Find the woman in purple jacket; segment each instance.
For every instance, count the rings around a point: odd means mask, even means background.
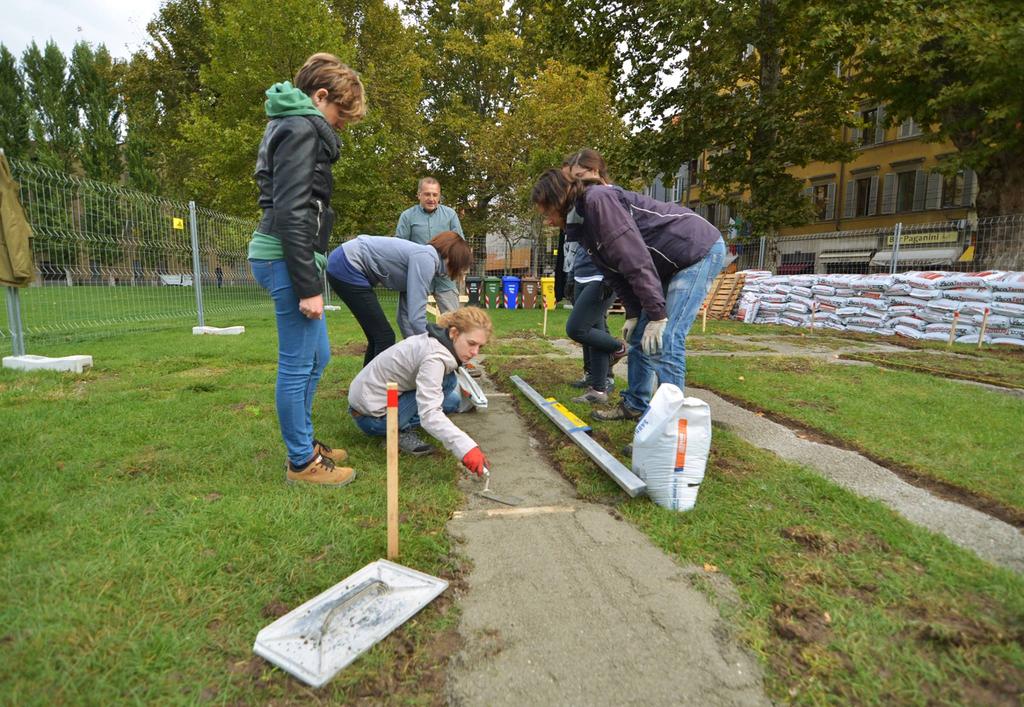
[[[566,216],[573,207],[582,218],[581,241],[591,258],[621,299],[627,313],[621,336],[629,343],[628,364],[628,385],[616,409],[594,412],[597,420],[639,419],[647,408],[654,390],[653,375],[662,383],[672,383],[685,391],[685,339],[703,300],[724,263],[725,245],[720,233],[711,223],[684,206],[658,201],[641,194],[591,180],[572,180],[560,170],[550,168],[540,177],[533,190],[531,199],[548,224],[565,228]]]

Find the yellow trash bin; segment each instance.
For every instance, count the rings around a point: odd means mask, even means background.
[[[549,309],[554,309],[556,304],[555,295],[555,278],[552,276],[545,276],[540,278],[541,284],[541,292],[543,299],[543,306]]]

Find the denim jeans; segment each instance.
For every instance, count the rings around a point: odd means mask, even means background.
[[[330,357],[330,350],[325,319],[308,319],[299,310],[299,299],[296,295],[284,260],[249,260],[252,272],[259,285],[268,291],[274,303],[278,337],[278,369],[275,393],[275,400],[279,424],[289,460],[293,465],[302,465],[313,456],[313,430],[311,411],[316,388]]]
[[[402,432],[420,426],[416,396],[416,389],[401,392],[398,401],[398,430]],[[444,376],[442,384],[442,390],[444,394],[442,409],[444,413],[451,414],[459,408],[460,394],[455,373],[449,373]],[[366,434],[372,436],[386,436],[386,415],[379,417],[353,415],[356,425]]]
[[[665,292],[668,323],[664,329],[661,353],[650,356],[643,353],[641,346],[642,334],[648,322],[646,312],[641,314],[630,340],[627,366],[628,370],[628,386],[622,397],[623,404],[633,410],[645,413],[655,388],[655,375],[659,383],[672,383],[685,392],[685,339],[714,280],[723,267],[726,249],[723,240],[719,239],[703,259],[676,273],[669,282]]]

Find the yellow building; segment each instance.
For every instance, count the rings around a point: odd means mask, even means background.
[[[951,143],[924,142],[920,129],[911,119],[892,127],[884,127],[884,106],[866,103],[860,110],[865,129],[843,129],[845,138],[856,144],[851,162],[816,162],[789,172],[804,181],[806,197],[814,204],[815,218],[804,226],[782,230],[764,260],[764,266],[781,274],[808,273],[887,271],[892,264],[895,224],[901,224],[900,246],[895,254],[900,268],[929,266],[961,269],[970,263],[973,256],[971,223],[977,188],[974,172],[965,169],[950,177],[938,173],[937,167],[956,152]],[[700,179],[705,157],[683,164],[672,179],[657,178],[647,191],[652,197],[689,206],[720,228],[728,242],[737,236],[736,220],[726,205],[701,202]],[[748,246],[739,266],[750,267],[758,265]]]

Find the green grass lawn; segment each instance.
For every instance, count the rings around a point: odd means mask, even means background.
[[[922,350],[903,353],[860,353],[844,354],[842,358],[865,361],[889,368],[911,370],[931,374],[942,377],[976,381],[998,386],[1019,389],[1024,387],[1024,351],[1020,357],[1007,357],[968,355],[958,351],[956,355],[929,353]]]
[[[0,371],[0,461],[6,473],[0,485],[0,658],[0,693],[10,703],[276,703],[315,700],[331,703],[436,703],[442,700],[445,663],[457,648],[457,608],[449,591],[315,694],[250,653],[258,629],[386,552],[383,444],[358,432],[346,412],[345,389],[360,366],[364,338],[344,310],[328,317],[333,354],[313,411],[319,437],[350,450],[359,479],[344,489],[291,488],[283,483],[284,456],[273,405],[276,334],[271,316],[246,314],[231,322],[248,327],[241,337],[192,337],[190,323],[149,333],[110,333],[75,342],[52,341],[29,352],[44,355],[92,354],[96,366],[81,375]],[[530,405],[524,405],[555,460],[585,498],[609,502],[683,563],[709,566],[693,580],[714,596],[741,639],[763,658],[771,697],[780,702],[1004,702],[1016,699],[1024,682],[1024,586],[1018,576],[991,567],[939,538],[904,523],[880,505],[860,499],[717,430],[709,475],[694,513],[671,514],[642,499],[630,500]],[[445,453],[402,467],[402,563],[458,583],[463,568],[445,533],[445,522],[463,500],[455,485],[460,464]],[[556,357],[541,334],[542,311],[492,311],[498,338],[485,352],[499,382],[517,371],[542,392],[569,401],[581,361]],[[851,389],[889,410],[904,381],[926,378],[945,402],[946,390],[923,375],[830,367],[869,377],[838,380],[822,401],[845,400]],[[751,360],[693,358],[690,369],[708,380],[717,369],[726,378]],[[1007,448],[999,424],[985,436],[954,430],[976,454]],[[629,423],[603,423],[594,436],[614,451],[630,439]],[[776,384],[796,392],[816,375],[802,367]],[[548,338],[564,338],[566,309],[548,315]],[[741,333],[732,322],[709,322],[707,339]],[[1009,417],[985,397],[985,421]],[[928,426],[916,420],[903,436],[923,434]],[[722,589],[725,575],[735,584],[736,596]]]
[[[1024,578],[991,566],[942,538],[912,525],[879,503],[859,498],[806,470],[753,447],[717,427],[707,474],[694,512],[676,513],[660,508],[643,498],[630,499],[522,395],[516,392],[519,408],[583,498],[609,503],[685,566],[697,566],[690,580],[713,598],[741,641],[762,659],[769,696],[779,704],[1013,704],[1024,689]],[[566,384],[578,375],[578,362],[496,357],[489,361],[491,373],[510,391],[509,375],[519,374],[545,396],[554,396],[589,421],[589,407],[568,402],[575,391]],[[617,453],[631,438],[633,423],[597,422],[592,435],[607,449]]]
[[[730,397],[798,422],[866,452],[873,457],[906,466],[917,472],[992,499],[1017,511],[1024,511],[1024,486],[1021,482],[1021,471],[1024,467],[1024,400],[920,373],[873,367],[835,365],[804,358],[744,359],[694,357],[688,361],[687,382],[719,391]]]

